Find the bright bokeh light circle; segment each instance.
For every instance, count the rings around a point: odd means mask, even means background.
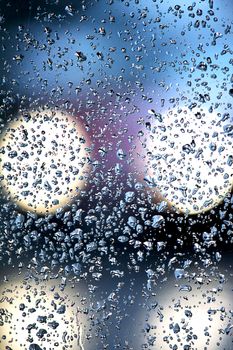
[[[47,212],[53,212],[57,209],[67,204],[85,185],[85,176],[87,161],[86,142],[83,131],[77,121],[61,111],[48,110],[33,111],[29,114],[22,115],[6,129],[1,138],[0,146],[1,154],[1,160],[0,165],[2,181],[2,185],[6,193],[19,205],[25,210],[34,211],[43,214]]]
[[[188,292],[179,290],[171,285],[160,293],[157,293],[157,298],[159,305],[156,310],[152,310],[149,320],[151,327],[150,336],[155,338],[154,343],[150,350],[185,349],[195,350],[206,349],[230,349],[224,345],[229,344],[229,338],[231,333],[227,335],[225,331],[231,324],[231,315],[232,301],[230,288],[225,285],[223,290],[215,288],[215,282],[210,286],[204,284],[197,286],[192,283],[182,286],[192,287],[192,290]],[[176,332],[177,324],[179,327]]]
[[[192,110],[182,109],[175,113],[171,111],[164,117],[162,122],[158,120],[153,126],[152,131],[149,136],[147,144],[148,164],[148,172],[163,198],[180,211],[190,214],[195,214],[207,211],[220,203],[231,190],[233,181],[232,176],[232,159],[233,141],[229,118],[223,118],[219,117],[215,114],[211,114],[206,111],[194,109]]]
[[[59,287],[58,282],[44,281],[37,283],[33,281],[22,281],[18,279],[14,279],[12,283],[3,284],[0,289],[1,294],[0,307],[1,314],[0,335],[0,349],[11,349],[15,350],[30,349],[30,343],[32,349],[35,349],[80,350],[84,349],[82,342],[83,338],[83,330],[85,327],[85,320],[83,315],[80,310],[80,306],[76,299],[75,293],[72,289],[67,287],[62,292]]]

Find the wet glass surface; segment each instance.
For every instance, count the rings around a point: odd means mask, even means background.
[[[1,59],[0,120],[0,229],[0,350],[101,350],[105,349],[198,350],[232,349],[232,309],[233,198],[232,194],[233,136],[232,111],[233,85],[232,54],[233,32],[233,3],[229,0],[198,0],[194,2],[178,2],[171,0],[129,0],[45,1],[37,0],[13,1],[0,0]]]

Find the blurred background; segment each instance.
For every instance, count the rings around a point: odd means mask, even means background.
[[[0,217],[1,281],[0,343],[4,350],[85,349],[232,349],[232,275],[231,271],[233,234],[232,213],[232,132],[233,64],[232,53],[233,3],[229,0],[199,0],[195,2],[164,0],[35,1],[0,1],[1,59],[0,123],[1,131],[1,179],[2,183]],[[24,210],[23,200],[16,202],[4,183],[4,173],[13,145],[3,146],[4,140],[17,134],[17,128],[11,129],[16,121],[39,110],[41,114],[48,110],[73,118],[80,132],[79,139],[85,139],[85,173],[78,172],[85,184],[65,205],[42,213],[38,209]],[[193,202],[195,195],[184,171],[190,172],[191,176],[200,170],[199,199]],[[199,166],[199,154],[201,162],[216,164],[213,180]],[[63,303],[66,307],[64,314],[57,311]],[[191,130],[192,141],[189,146],[187,130]],[[172,143],[180,142],[174,152]],[[15,186],[14,192],[19,194],[20,186]],[[200,139],[204,149],[198,148]],[[20,160],[16,171],[20,174]],[[201,136],[210,129],[210,135]],[[178,177],[178,186],[172,175]]]

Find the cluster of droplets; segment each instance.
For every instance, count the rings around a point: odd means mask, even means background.
[[[228,0],[199,0],[190,4],[173,3],[167,0],[88,1],[77,4],[54,1],[49,4],[33,3],[29,7],[9,2],[1,8],[0,21],[2,52],[0,104],[0,166],[1,170],[0,251],[3,284],[0,303],[0,347],[5,350],[102,349],[167,349],[178,350],[231,348],[232,322],[232,304],[228,293],[232,282],[229,270],[223,273],[219,267],[233,241],[232,214],[232,111],[233,83],[231,50],[232,24],[228,9],[232,6]],[[23,281],[25,269],[31,272],[30,278]],[[16,272],[20,273],[15,283],[12,276]]]

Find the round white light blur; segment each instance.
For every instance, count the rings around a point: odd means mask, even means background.
[[[154,125],[147,144],[147,149],[149,157],[148,167],[149,173],[162,196],[181,212],[186,212],[189,214],[195,214],[209,210],[221,202],[227,194],[231,191],[233,179],[232,178],[232,159],[233,141],[230,120],[221,121],[220,117],[202,110],[189,110],[183,109],[176,113],[171,111],[164,117],[162,122],[158,122]]]
[[[2,184],[5,191],[14,201],[24,209],[34,211],[40,213],[52,212],[68,203],[84,185],[84,177],[87,153],[85,150],[85,141],[82,129],[74,119],[60,111],[48,110],[43,110],[39,111],[34,111],[27,115],[21,116],[7,128],[1,138],[1,160],[0,165],[2,180]]]
[[[83,331],[85,327],[85,320],[80,310],[74,290],[67,287],[61,292],[57,282],[43,281],[38,284],[32,281],[23,282],[16,279],[12,283],[8,282],[6,285],[2,285],[0,289],[1,294],[0,307],[1,314],[0,333],[0,349],[8,349],[7,346],[14,350],[30,349],[30,344],[37,345],[42,349],[53,350],[51,349],[64,350],[84,350],[83,343]],[[43,334],[42,338],[38,334]]]
[[[192,290],[188,291],[190,284],[177,287],[171,285],[157,293],[156,298],[159,304],[156,308],[150,312],[150,316],[148,322],[151,328],[149,332],[144,334],[149,342],[154,345],[149,348],[158,350],[175,349],[179,350],[222,349],[227,349],[230,347],[224,347],[231,342],[232,330],[232,306],[231,287],[224,285],[220,289],[216,288],[217,283],[209,285],[203,284],[197,286],[192,283]]]

